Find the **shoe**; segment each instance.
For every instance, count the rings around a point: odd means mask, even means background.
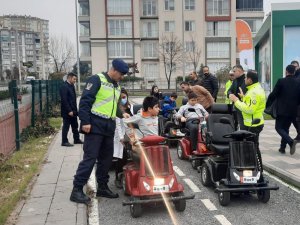
[[[73,147],[75,145],[68,143],[70,142],[64,142],[66,143],[62,143],[61,146],[69,147]]]
[[[120,189],[122,189],[123,188],[122,183],[120,179],[115,179],[115,181],[114,182],[116,187]]]
[[[293,140],[293,142],[290,147],[290,154],[293,155],[295,153],[297,141],[295,140]]]
[[[285,154],[285,149],[281,148],[280,147],[278,151],[282,154]]]
[[[84,142],[83,141],[79,139],[80,140],[76,140],[75,139],[74,144],[84,144]]]
[[[98,197],[114,198],[118,198],[120,196],[116,193],[114,193],[108,188],[107,184],[99,184],[98,187],[96,195]]]
[[[82,189],[83,188],[80,188],[74,187],[71,194],[70,199],[70,201],[74,201],[73,202],[86,204],[90,203],[91,199],[85,194],[84,193]]]

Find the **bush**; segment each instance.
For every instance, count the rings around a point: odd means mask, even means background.
[[[4,100],[10,98],[10,95],[9,90],[3,90],[5,91],[0,91],[0,100]]]

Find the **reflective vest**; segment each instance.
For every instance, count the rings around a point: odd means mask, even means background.
[[[260,119],[260,123],[258,124],[252,125],[252,127],[256,127],[260,125],[264,124],[264,120],[263,113],[266,106],[266,99],[264,90],[261,86],[258,82],[247,87],[247,91],[246,95],[242,98],[242,101],[238,100],[233,104],[242,112],[244,123],[244,125],[250,127],[253,120],[254,119]]]
[[[96,95],[96,98],[92,106],[91,112],[96,115],[100,117],[109,119],[110,118],[114,119],[116,118],[116,114],[118,102],[121,93],[120,86],[116,87],[111,83],[107,81],[105,75],[101,74],[97,74],[99,77],[101,82],[101,86]]]
[[[224,91],[225,98],[225,102],[226,104],[230,104],[231,102],[229,98],[227,97],[227,93],[232,84],[233,81],[229,80],[228,80],[225,85],[225,93]]]

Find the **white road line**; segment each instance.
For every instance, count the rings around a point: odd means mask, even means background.
[[[90,208],[89,213],[88,220],[88,224],[91,225],[99,225],[99,214],[98,203],[98,199],[96,198],[92,198],[91,201],[89,208]],[[89,180],[88,183],[89,187],[96,193],[96,183],[95,172],[95,168],[94,168],[91,175]]]
[[[185,182],[190,188],[193,192],[198,193],[196,192],[201,192],[201,191],[190,179],[186,178],[182,180],[186,181]]]
[[[185,175],[177,166],[173,166],[174,171],[180,176],[183,177],[181,176],[185,176]]]
[[[217,209],[212,202],[208,199],[201,199],[202,202],[208,210],[212,211],[217,210]]]
[[[224,215],[215,215],[214,217],[223,225],[231,225],[231,224],[226,218]]]
[[[265,170],[264,169],[263,173],[272,178],[283,185],[287,187],[300,194],[300,190],[297,188],[284,182],[285,181],[279,180],[281,179],[269,173]]]

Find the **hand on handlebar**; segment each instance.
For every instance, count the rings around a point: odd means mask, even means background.
[[[186,122],[186,118],[185,117],[181,117],[180,121],[181,119],[181,122],[185,123],[183,122]]]

